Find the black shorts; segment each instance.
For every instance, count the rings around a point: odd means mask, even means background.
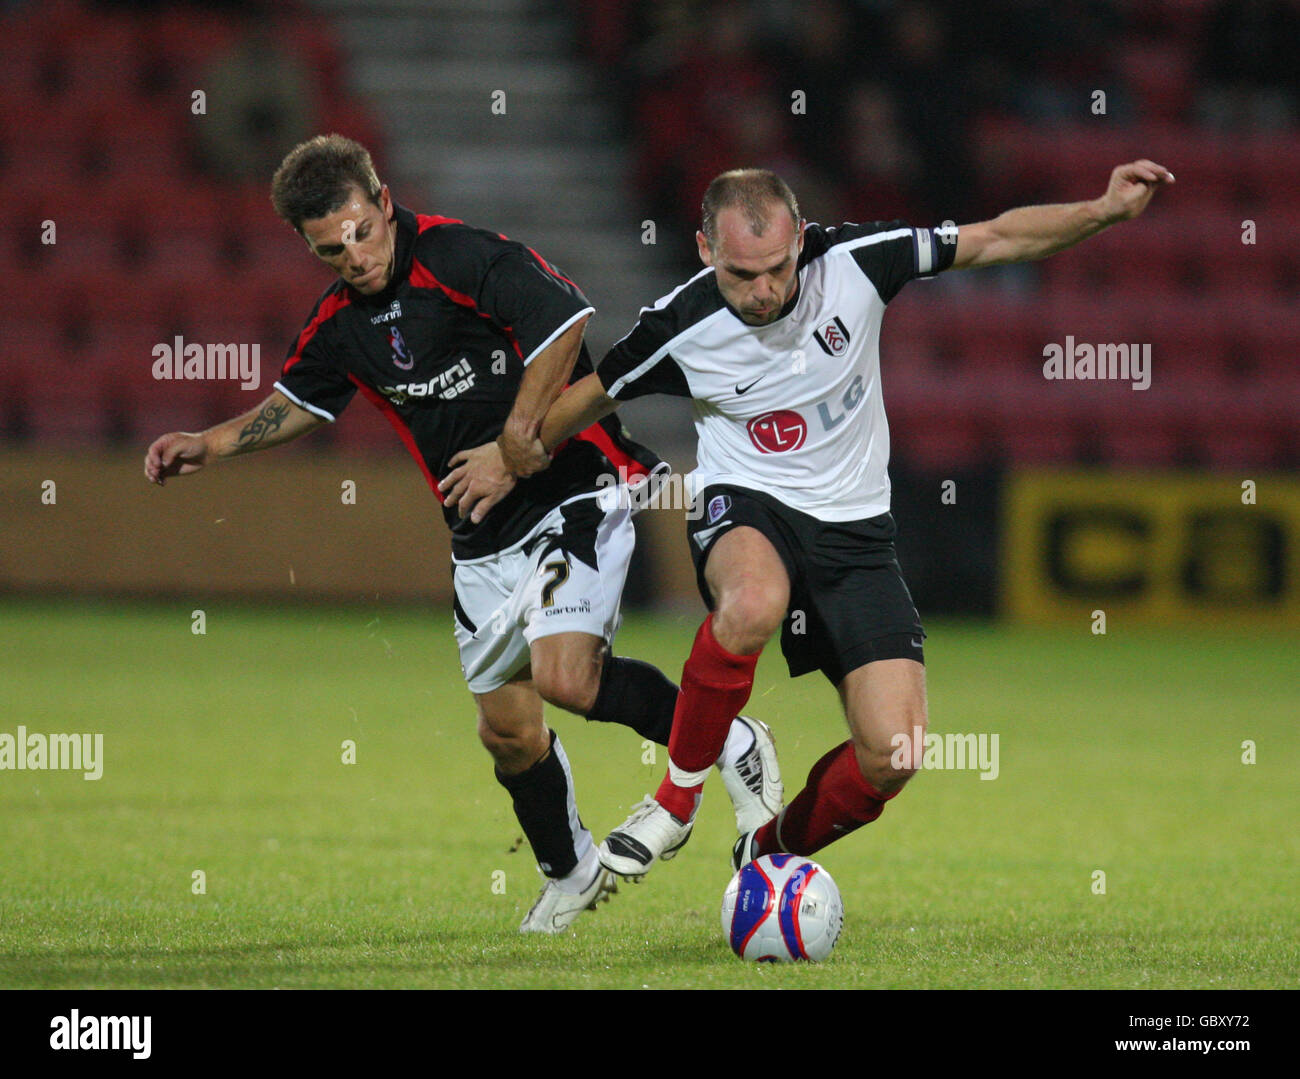
[[[894,547],[896,525],[888,512],[866,520],[829,523],[791,508],[761,492],[723,485],[708,486],[700,495],[705,512],[697,519],[687,521],[688,540],[696,570],[697,585],[708,608],[715,607],[703,574],[708,554],[716,540],[734,527],[753,526],[771,542],[785,566],[791,583],[790,605],[782,630],[782,650],[793,678],[819,669],[837,686],[847,673],[866,663],[881,659],[908,658],[923,663],[924,630],[900,569]]]

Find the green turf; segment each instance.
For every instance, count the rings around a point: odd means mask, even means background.
[[[68,772],[0,771],[0,987],[1294,987],[1300,984],[1300,866],[1296,639],[1179,631],[1024,630],[936,623],[927,644],[933,731],[999,733],[1001,776],[985,782],[974,771],[923,772],[877,823],[821,853],[847,903],[844,936],[824,966],[751,966],[732,958],[720,934],[718,912],[734,830],[721,784],[711,780],[694,838],[682,854],[558,939],[521,938],[515,931],[540,882],[475,734],[472,705],[461,683],[447,613],[351,609],[260,611],[207,603],[207,634],[191,634],[191,606],[9,602],[0,607],[1,731],[103,732],[105,767],[98,782]],[[637,735],[553,712],[574,767],[584,819],[599,838],[656,784],[667,759],[645,765]],[[791,683],[774,648],[761,664],[750,709],[775,727],[791,794],[819,754],[843,737],[834,692],[815,676]],[[679,673],[695,620],[629,618],[618,648]],[[340,763],[342,740],[357,741],[357,764]],[[1258,763],[1241,763],[1244,739],[1257,743]],[[206,873],[206,894],[192,894],[192,871]],[[1093,894],[1093,871],[1106,873],[1106,895]]]

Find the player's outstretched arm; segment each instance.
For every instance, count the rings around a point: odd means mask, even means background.
[[[580,352],[583,335],[588,318],[584,317],[578,320],[529,363],[520,383],[514,404],[498,439],[502,458],[508,470],[516,476],[528,476],[549,466],[549,456],[537,442],[544,417],[569,380]]]
[[[547,412],[538,436],[545,450],[549,455],[562,443],[617,409],[620,402],[608,397],[597,374],[591,373],[564,391]]]
[[[456,453],[450,460],[451,470],[439,485],[445,504],[457,508],[461,517],[469,516],[475,523],[480,522],[489,510],[512,490],[518,478],[505,464],[498,441]],[[618,402],[607,397],[598,377],[592,373],[563,391],[547,411],[536,436],[543,452],[548,456],[564,441],[616,409]]]
[[[991,220],[959,227],[953,269],[972,268],[1041,259],[1073,245],[1118,222],[1134,218],[1144,210],[1158,188],[1174,182],[1174,175],[1159,164],[1144,159],[1118,166],[1112,172],[1107,191],[1097,199],[1075,203],[1024,207],[1008,211]]]
[[[145,477],[150,481],[162,485],[169,476],[190,474],[217,460],[282,444],[299,436],[327,421],[298,406],[276,389],[255,409],[199,433],[173,432],[159,437],[148,448],[144,464]]]

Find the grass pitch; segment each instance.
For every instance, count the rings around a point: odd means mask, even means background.
[[[734,829],[724,790],[711,780],[693,839],[679,856],[556,939],[521,938],[515,930],[541,883],[474,729],[473,705],[460,679],[448,613],[349,609],[253,610],[207,603],[205,635],[191,633],[191,606],[9,602],[0,607],[1,732],[103,732],[103,777],[95,782],[69,771],[0,771],[0,987],[344,987],[570,988],[767,987],[1243,988],[1300,986],[1300,796],[1295,659],[1300,639],[1178,631],[1020,630],[936,623],[927,644],[932,731],[999,734],[999,778],[986,782],[974,771],[924,771],[878,821],[820,854],[846,899],[845,933],[824,965],[747,965],[731,956],[719,931],[719,908]],[[649,764],[634,733],[551,712],[573,764],[583,818],[599,839],[659,780],[667,754]],[[762,660],[749,710],[774,726],[791,796],[812,763],[844,734],[834,691],[815,675],[792,683],[774,646]],[[697,620],[629,617],[617,648],[679,674]],[[356,742],[356,764],[342,764],[344,740]],[[1244,741],[1255,743],[1256,764],[1242,763]]]

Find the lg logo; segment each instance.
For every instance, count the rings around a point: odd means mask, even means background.
[[[747,430],[752,442],[761,453],[779,453],[797,451],[805,442],[808,431],[808,424],[800,413],[792,410],[783,409],[765,413],[748,421]],[[857,375],[837,402],[831,403],[824,401],[817,403],[816,412],[823,431],[830,431],[841,423],[863,401],[865,394],[861,377]]]
[[[789,410],[776,410],[756,417],[747,423],[747,430],[754,445],[763,453],[778,453],[796,450],[804,443],[807,433],[807,425],[799,413]]]

